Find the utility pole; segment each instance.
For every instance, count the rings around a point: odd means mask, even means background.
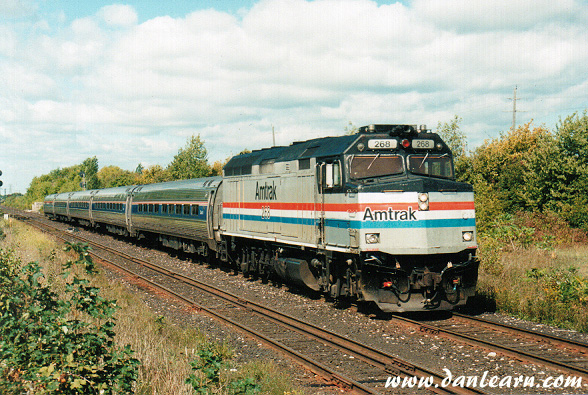
[[[516,127],[516,116],[517,110],[516,103],[517,105],[517,100],[521,100],[519,99],[517,99],[517,86],[515,85],[513,96],[514,97],[508,99],[513,101],[513,111],[512,109],[513,117],[511,130],[514,131]],[[521,112],[519,109],[518,112]]]
[[[271,146],[275,147],[276,145],[275,136],[275,132],[274,127],[272,124],[272,129],[273,145]]]
[[[517,90],[517,86],[515,86],[512,101],[513,99],[513,117],[512,128],[513,132],[516,126],[516,103],[517,99],[516,96]]]

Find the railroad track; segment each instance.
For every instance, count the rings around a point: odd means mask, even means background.
[[[501,354],[520,361],[532,363],[548,367],[569,375],[581,376],[585,383],[588,379],[588,344],[549,335],[458,313],[453,313],[451,318],[426,323],[400,316],[392,316],[391,321],[415,328],[422,332],[454,340]]]
[[[481,390],[442,385],[444,375],[413,363],[390,355],[386,353],[254,302],[240,298],[224,291],[155,264],[117,251],[107,246],[86,239],[78,235],[66,233],[32,216],[20,214],[21,219],[63,240],[69,241],[73,239],[89,243],[95,250],[91,253],[100,260],[147,284],[179,299],[196,309],[237,328],[255,338],[289,356],[328,382],[357,394],[375,394],[390,390],[384,388],[387,377],[396,376],[430,378],[428,390],[440,394],[482,394]],[[162,285],[156,280],[164,276],[177,284],[172,287]],[[125,260],[126,264],[118,264],[115,260]],[[322,364],[319,360],[332,362]]]

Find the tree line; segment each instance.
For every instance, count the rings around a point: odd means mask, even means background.
[[[531,213],[557,217],[566,221],[573,227],[588,230],[588,112],[575,113],[558,122],[553,132],[544,126],[534,126],[530,122],[486,141],[474,150],[468,150],[466,134],[460,129],[461,118],[457,116],[449,122],[438,124],[438,131],[453,151],[457,180],[473,184],[475,193],[477,226],[481,232],[488,230],[498,220],[506,215],[521,213]]]
[[[82,190],[85,179],[85,189],[93,189],[132,185],[138,185],[177,180],[213,176],[222,174],[223,163],[216,161],[211,166],[208,162],[208,154],[204,142],[199,135],[194,135],[187,139],[186,145],[180,149],[168,166],[155,165],[144,168],[140,163],[134,171],[125,170],[117,166],[107,166],[100,168],[97,157],[88,158],[78,165],[53,170],[47,174],[34,178],[24,196],[8,197],[6,204],[28,209],[34,201],[41,201],[49,194]]]

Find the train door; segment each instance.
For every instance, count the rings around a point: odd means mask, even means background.
[[[223,204],[223,186],[222,181],[216,190],[211,190],[209,198],[209,208],[207,218],[208,227],[209,239],[213,239],[217,242],[221,241],[222,214]]]
[[[316,219],[316,237],[317,245],[324,246],[325,222],[325,198],[324,194],[325,186],[325,163],[317,163],[317,187],[315,197]]]
[[[66,213],[68,220],[70,220],[72,219],[70,215],[70,209],[71,197],[73,194],[74,193],[69,193],[67,198],[66,207]]]
[[[89,219],[92,226],[94,226],[93,215],[93,200],[94,196],[97,191],[93,192],[91,192],[89,202],[88,213],[89,211]]]
[[[130,188],[126,190],[127,194],[126,196],[125,211],[125,220],[126,226],[128,233],[132,235],[133,234],[132,230],[133,226],[132,221],[132,202],[134,193],[133,193],[137,187],[133,187],[135,188]]]
[[[341,244],[339,241],[338,229],[334,234],[332,226],[327,226],[328,219],[326,212],[329,203],[338,203],[334,200],[340,190],[342,185],[342,171],[340,161],[331,159],[317,164],[317,193],[316,197],[317,217],[317,233],[318,245],[323,247],[327,244]],[[339,228],[339,221],[333,221],[331,218],[331,225],[335,224]]]

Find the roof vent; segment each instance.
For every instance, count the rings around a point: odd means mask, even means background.
[[[359,133],[387,133],[392,136],[395,135],[409,135],[416,134],[418,130],[416,125],[403,125],[381,124],[372,124],[368,126],[363,126],[359,128]]]

